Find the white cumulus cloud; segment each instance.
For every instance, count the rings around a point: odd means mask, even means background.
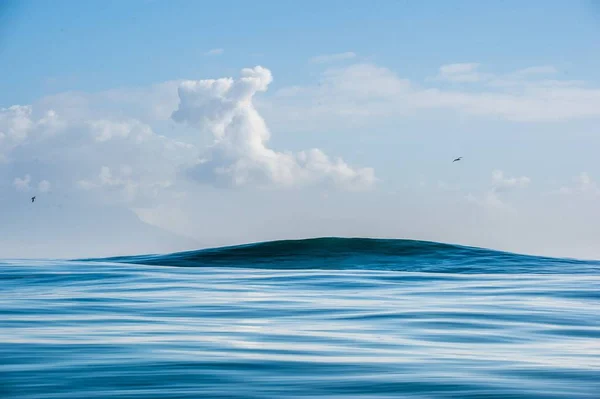
[[[347,189],[361,189],[370,187],[376,182],[373,168],[353,168],[340,158],[332,159],[320,149],[313,149],[296,153],[286,151],[282,152],[269,148],[268,144],[271,134],[264,120],[253,105],[253,98],[257,93],[266,91],[273,78],[268,68],[258,67],[242,69],[240,79],[226,78],[182,82],[179,88],[180,104],[172,115],[173,120],[194,126],[201,131],[210,133],[214,140],[201,162],[190,171],[190,175],[198,180],[229,186],[240,186],[251,185],[289,187],[317,183],[332,183],[336,186]]]

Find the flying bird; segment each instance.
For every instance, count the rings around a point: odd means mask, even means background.
[[[459,157],[455,159],[451,162],[454,162],[462,160],[462,157]]]
[[[31,199],[32,204],[35,200],[37,198],[35,197],[37,196],[33,196]]]

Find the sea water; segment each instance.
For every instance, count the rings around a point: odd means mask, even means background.
[[[99,398],[569,398],[600,398],[600,262],[535,257],[422,241],[328,238],[273,242],[172,254],[77,260],[0,260],[0,398],[40,399]]]

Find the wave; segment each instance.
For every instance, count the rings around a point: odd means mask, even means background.
[[[79,259],[79,261],[124,263],[181,267],[217,267],[304,270],[316,269],[337,270],[382,270],[412,272],[464,273],[596,273],[600,271],[600,262],[524,255],[481,248],[425,241],[397,239],[352,238],[324,237],[307,239],[274,241],[174,253],[170,254],[128,256],[88,259]]]

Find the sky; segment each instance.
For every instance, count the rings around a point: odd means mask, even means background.
[[[600,140],[600,1],[440,1],[216,2],[140,0],[124,1],[4,1],[0,4],[0,257],[72,257],[159,253],[277,239],[340,236],[422,239],[542,255],[600,259],[600,162],[597,156]]]

